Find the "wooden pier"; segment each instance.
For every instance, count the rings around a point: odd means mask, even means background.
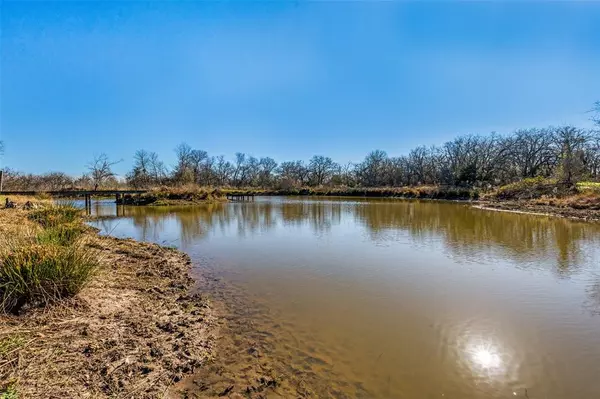
[[[129,195],[136,194],[140,195],[146,193],[148,190],[61,190],[57,191],[0,191],[0,195],[6,195],[4,196],[12,195],[35,196],[40,194],[49,195],[55,197],[83,197],[85,201],[85,206],[86,210],[91,209],[91,200],[92,196],[103,197],[115,196],[116,203],[118,203],[122,195],[129,194]]]
[[[226,196],[227,199],[233,201],[254,201],[255,195],[256,194],[250,193],[227,193]]]

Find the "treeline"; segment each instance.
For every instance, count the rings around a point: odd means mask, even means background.
[[[88,173],[75,179],[62,173],[49,173],[41,176],[22,174],[11,170],[5,171],[4,190],[56,190],[70,188],[126,186],[140,188],[168,185],[186,185],[278,188],[283,189],[304,186],[391,187],[425,185],[443,185],[467,187],[490,187],[538,176],[555,178],[564,183],[571,184],[583,179],[596,181],[600,180],[600,131],[566,126],[540,129],[522,129],[507,135],[492,134],[461,136],[440,146],[416,147],[406,155],[391,157],[381,150],[370,152],[362,162],[340,165],[327,156],[316,155],[307,161],[298,160],[279,163],[269,157],[258,158],[244,153],[237,153],[232,161],[222,156],[212,156],[205,151],[193,148],[185,143],[175,148],[176,164],[168,168],[156,153],[140,150],[134,154],[132,170],[122,179],[117,179],[112,170],[113,164],[104,153],[87,165]]]
[[[277,163],[270,157],[258,158],[242,153],[237,153],[234,161],[227,161],[223,156],[212,157],[205,151],[194,149],[185,143],[176,148],[177,163],[171,171],[167,170],[156,154],[141,150],[135,154],[133,170],[127,175],[128,185],[139,187],[166,184],[194,184],[211,186],[258,187],[287,188],[301,186],[342,185],[350,187],[371,187],[427,185],[475,186],[498,185],[535,176],[554,177],[568,184],[582,179],[597,180],[600,176],[600,133],[568,126],[557,128],[519,130],[507,136],[501,136],[495,133],[485,136],[472,135],[459,137],[440,146],[417,147],[404,156],[390,157],[384,151],[378,150],[369,153],[361,163],[340,165],[328,157],[318,155],[305,162],[301,160]]]

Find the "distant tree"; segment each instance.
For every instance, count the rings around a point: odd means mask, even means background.
[[[152,183],[157,184],[162,184],[166,178],[168,173],[167,169],[163,162],[159,158],[157,152],[149,152],[149,173],[152,180]]]
[[[585,171],[585,166],[584,151],[591,138],[590,132],[570,126],[560,127],[554,130],[554,140],[558,153],[558,165],[557,170],[558,176],[561,182],[568,184],[576,183],[582,176]]]
[[[234,184],[239,187],[244,184],[246,171],[246,154],[239,152],[235,154],[236,157],[234,166],[232,179]]]
[[[190,164],[193,176],[194,183],[201,184],[206,184],[206,161],[209,159],[207,151],[192,149],[189,155]]]
[[[384,171],[388,160],[387,153],[381,150],[375,150],[368,154],[363,162],[358,165],[358,172],[362,185],[367,187],[371,186],[371,187],[384,185],[385,174]]]
[[[228,161],[221,155],[216,158],[213,165],[213,169],[215,176],[217,186],[223,186],[228,184],[231,177],[233,173],[234,168],[232,164]]]
[[[259,164],[259,168],[258,185],[264,187],[271,186],[273,177],[273,174],[277,167],[277,162],[273,159],[269,157],[265,157],[260,159]]]
[[[553,132],[549,129],[522,129],[514,132],[512,136],[508,139],[508,155],[514,169],[514,173],[520,178],[527,178],[539,176],[548,176],[551,172],[552,167],[556,161],[556,154],[553,148]]]
[[[93,182],[89,174],[82,174],[80,177],[74,180],[74,186],[78,188],[86,188],[90,187],[93,183]]]
[[[94,158],[87,166],[90,174],[90,177],[94,185],[94,190],[96,190],[107,180],[116,177],[112,170],[112,166],[122,161],[110,161],[106,154],[102,153]]]
[[[177,183],[181,184],[185,184],[194,182],[195,175],[194,177],[192,155],[193,149],[186,143],[182,143],[175,148],[177,160],[177,164],[173,172],[173,180]]]
[[[74,184],[74,180],[69,176],[62,172],[51,172],[41,176],[39,180],[39,187],[38,189],[51,191],[55,191],[63,189],[72,188]]]
[[[286,188],[293,186],[301,186],[307,183],[307,179],[309,174],[309,169],[305,166],[304,162],[299,160],[300,161],[290,161],[282,162],[277,171],[280,179],[285,181]]]
[[[314,155],[311,159],[309,163],[309,169],[311,176],[311,183],[316,186],[323,185],[331,176],[336,169],[337,165],[331,158],[319,155]]]
[[[137,151],[134,155],[134,163],[132,171],[127,175],[127,180],[129,184],[135,187],[147,187],[151,184],[152,178],[150,173],[151,163],[151,158],[150,153],[143,149]]]

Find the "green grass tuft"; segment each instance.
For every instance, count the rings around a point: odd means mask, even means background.
[[[64,224],[44,229],[38,233],[36,240],[38,244],[58,245],[65,246],[74,244],[81,236],[85,232],[85,227],[83,224],[75,222],[75,223]]]
[[[29,218],[37,222],[45,228],[58,226],[63,224],[70,223],[80,220],[81,216],[82,210],[69,203],[64,204],[56,204],[52,206],[36,210],[30,213]]]
[[[76,295],[99,267],[98,257],[96,252],[82,245],[76,244],[68,246],[31,244],[26,246],[16,245],[0,257],[0,311],[17,313],[24,305],[46,305],[60,299]]]

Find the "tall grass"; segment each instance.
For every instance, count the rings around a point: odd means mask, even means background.
[[[82,210],[76,207],[71,203],[65,203],[61,204],[56,204],[52,206],[43,208],[33,211],[29,214],[29,218],[37,222],[45,228],[58,226],[66,223],[70,223],[81,220]]]
[[[59,225],[43,229],[37,234],[36,238],[37,244],[61,245],[66,246],[74,244],[81,236],[85,230],[85,226],[80,223],[70,223],[68,224]]]
[[[70,204],[62,204],[43,208],[29,212],[27,217],[39,225],[31,225],[29,229],[13,229],[12,233],[0,238],[0,312],[18,313],[25,305],[46,305],[79,292],[97,269],[99,265],[98,253],[84,244],[82,238],[86,228],[82,220],[81,210]]]
[[[6,312],[18,312],[25,304],[38,305],[46,305],[60,299],[74,295],[81,289],[98,268],[99,264],[97,254],[80,243],[67,246],[43,244],[19,245],[13,247],[4,255],[0,257],[0,309]]]

